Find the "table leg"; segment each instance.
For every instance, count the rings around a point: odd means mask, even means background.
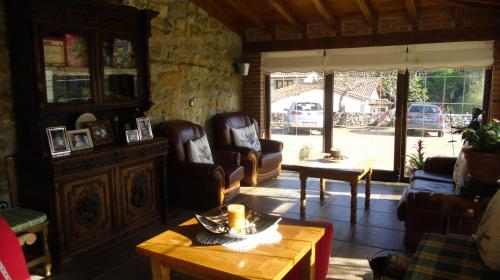
[[[160,260],[157,259],[153,257],[150,257],[151,266],[152,274],[152,280],[170,280],[170,269],[164,266],[163,265]]]
[[[320,178],[320,200],[322,201],[324,200],[325,186],[325,178]]]
[[[350,181],[351,191],[351,212],[350,221],[351,225],[355,225],[356,224],[357,204],[357,196],[358,184],[358,180],[356,179]]]
[[[300,195],[300,204],[301,202],[300,208],[300,212],[301,218],[303,218],[305,217],[306,199],[306,186],[307,176],[301,172],[300,175],[300,186],[301,190]]]
[[[370,207],[370,202],[371,186],[371,182],[372,170],[371,167],[365,177],[365,210],[368,210]]]
[[[315,278],[315,245],[313,245],[310,251],[305,255],[304,256],[300,263],[301,267],[301,278],[299,279],[307,279],[314,280]]]

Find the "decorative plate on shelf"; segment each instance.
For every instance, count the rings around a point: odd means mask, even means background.
[[[227,212],[222,212],[218,215],[210,216],[204,216],[196,214],[194,215],[199,224],[203,226],[208,231],[215,234],[224,235],[228,237],[241,239],[250,237],[263,232],[271,228],[281,220],[281,217],[260,213],[252,209],[246,208],[246,223],[245,228],[237,232],[229,229],[228,224]]]
[[[76,119],[75,124],[75,129],[82,129],[86,128],[85,123],[91,121],[95,121],[98,119],[91,113],[83,113]]]

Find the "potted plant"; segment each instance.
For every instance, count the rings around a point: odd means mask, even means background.
[[[470,176],[487,181],[491,180],[496,181],[500,179],[500,123],[496,121],[480,125],[479,129],[475,130],[469,128],[461,129],[462,137],[469,146],[464,146],[463,151],[469,170]]]
[[[424,149],[423,140],[419,139],[417,143],[416,152],[418,153],[405,156],[409,158],[409,159],[407,163],[407,170],[411,171],[412,172],[416,170],[420,170],[424,168],[425,160],[425,155],[423,149]]]

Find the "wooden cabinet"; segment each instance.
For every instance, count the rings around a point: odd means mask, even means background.
[[[158,13],[126,6],[106,4],[101,1],[75,0],[17,0],[6,1],[9,51],[10,56],[17,140],[16,162],[21,204],[46,212],[50,222],[50,234],[53,256],[72,256],[104,243],[140,226],[159,218],[164,212],[166,139],[155,139],[128,145],[124,141],[125,129],[134,129],[136,117],[143,116],[150,106],[149,42],[151,21]],[[46,133],[46,127],[64,126],[69,130],[76,129],[75,120],[84,113],[92,113],[98,120],[110,121],[115,138],[112,143],[96,146],[92,149],[73,151],[67,157],[51,158]]]
[[[164,166],[168,147],[166,139],[157,138],[143,143],[82,152],[65,157],[51,160],[51,175],[53,179],[55,207],[58,231],[62,235],[59,239],[60,250],[62,257],[71,256],[99,245],[117,236],[139,227],[144,224],[159,219],[161,211],[165,206],[165,183]]]

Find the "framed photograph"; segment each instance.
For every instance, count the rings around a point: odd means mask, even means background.
[[[140,118],[136,118],[137,128],[139,135],[139,140],[153,139],[153,135],[149,117],[142,117]]]
[[[139,141],[139,134],[137,129],[133,129],[135,130],[127,130],[125,131],[126,135],[126,139],[127,143],[131,143]]]
[[[43,41],[44,61],[46,66],[66,66],[65,55],[65,42],[63,38],[59,38],[45,37]]]
[[[65,34],[65,40],[66,62],[68,67],[88,67],[88,57],[87,44],[86,40],[83,36],[75,34]]]
[[[113,44],[113,54],[112,63],[113,67],[118,68],[126,68],[135,67],[135,52],[131,41],[122,39],[114,39]]]
[[[90,130],[90,134],[94,145],[100,145],[104,144],[111,143],[114,141],[113,131],[112,129],[111,122],[108,120],[104,120],[102,121],[94,121],[86,122],[86,127]]]
[[[64,125],[59,127],[50,127],[46,129],[51,155],[55,157],[67,155],[71,153],[70,146],[67,136],[66,128]]]
[[[86,129],[71,130],[67,132],[71,149],[73,151],[91,148],[93,147],[92,139],[91,138],[90,131],[88,128]]]

